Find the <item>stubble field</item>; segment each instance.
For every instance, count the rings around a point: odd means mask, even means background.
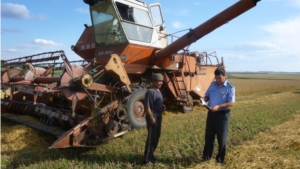
[[[231,112],[230,128],[228,142],[228,152],[225,160],[226,164],[217,168],[299,168],[300,160],[300,125],[300,74],[229,74],[228,79],[236,87],[236,103]],[[146,137],[146,129],[133,130],[126,134],[125,139],[118,138],[96,148],[79,148],[57,149],[47,149],[54,142],[56,138],[41,132],[1,119],[1,168],[110,168],[152,168],[150,167],[141,165]],[[217,167],[214,160],[200,164],[204,141],[205,122],[207,112],[200,106],[199,102],[195,102],[196,105],[193,112],[185,114],[180,113],[176,107],[169,108],[163,117],[162,134],[156,154],[159,160],[154,168],[213,168]]]

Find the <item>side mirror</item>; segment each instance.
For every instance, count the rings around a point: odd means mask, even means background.
[[[165,28],[161,25],[159,28],[159,31],[163,31],[164,29]]]

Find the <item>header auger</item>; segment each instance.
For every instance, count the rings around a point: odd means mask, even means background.
[[[165,105],[174,104],[181,106],[184,113],[193,111],[193,99],[197,99],[203,95],[214,78],[214,70],[218,67],[225,67],[223,60],[219,61],[214,52],[209,54],[205,52],[190,52],[185,48],[207,34],[256,5],[259,0],[241,0],[231,6],[168,45],[168,35],[166,31],[160,5],[156,3],[148,6],[143,2],[135,0],[83,0],[89,5],[92,24],[91,26],[85,25],[84,30],[77,43],[70,48],[84,60],[79,61],[69,61],[67,57],[63,51],[56,51],[3,61],[1,63],[5,70],[1,72],[1,88],[4,94],[1,100],[2,108],[1,116],[60,137],[49,148],[59,148],[89,146],[95,146],[109,140],[123,135],[132,128],[138,128],[146,126],[143,101],[146,90],[151,84],[150,76],[154,73],[162,73],[165,81],[161,89]],[[28,120],[28,115],[32,116],[32,120]]]

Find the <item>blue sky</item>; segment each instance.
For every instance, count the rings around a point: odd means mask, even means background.
[[[300,0],[261,0],[256,6],[233,20],[210,33],[189,47],[189,51],[204,51],[210,53],[216,51],[218,58],[223,57],[228,71],[275,71],[300,72]],[[1,0],[1,59],[8,59],[36,54],[49,51],[64,50],[69,60],[78,60],[82,59],[70,50],[70,46],[76,43],[84,28],[84,24],[91,25],[88,5],[81,0],[42,0],[38,1],[30,0]],[[239,0],[189,0],[183,1],[175,0],[171,1],[163,0],[145,0],[147,5],[157,2],[161,4],[168,33],[172,33],[196,27],[228,7]],[[187,32],[186,31],[174,35],[181,36]]]

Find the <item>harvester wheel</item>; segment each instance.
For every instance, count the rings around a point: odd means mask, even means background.
[[[119,111],[117,112],[117,116],[119,120],[125,120],[127,118],[128,114],[125,105],[124,107],[123,105],[119,107]]]
[[[111,136],[117,133],[118,131],[118,123],[116,121],[112,120],[110,120],[106,126],[106,131],[109,136]]]
[[[188,98],[189,96],[190,104],[184,103],[183,105],[183,109],[184,113],[187,113],[192,111],[193,109],[193,99],[189,94]]]
[[[140,89],[142,90],[137,90],[129,99],[127,103],[128,114],[128,118],[130,123],[133,128],[141,128],[146,126],[146,115],[143,102],[144,102],[145,93],[148,91],[145,89]]]

